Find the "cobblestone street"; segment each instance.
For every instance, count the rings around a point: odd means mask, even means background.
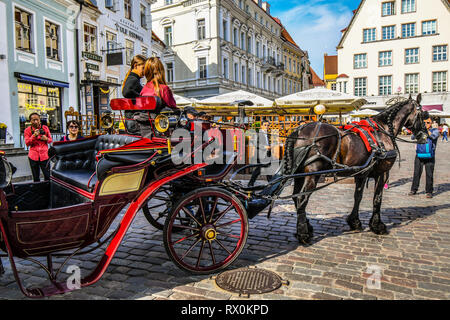
[[[372,213],[373,179],[369,183],[361,203],[360,216],[364,232],[351,232],[345,220],[353,205],[353,184],[334,184],[313,194],[307,207],[308,217],[314,229],[314,238],[311,246],[300,246],[294,236],[296,220],[293,200],[278,201],[269,221],[266,216],[267,209],[250,221],[249,233],[246,248],[230,268],[253,266],[274,271],[290,283],[273,292],[259,295],[252,295],[250,299],[450,299],[450,179],[449,160],[450,144],[439,141],[437,148],[433,199],[426,199],[424,190],[425,178],[423,173],[418,195],[408,196],[413,175],[414,145],[399,142],[402,160],[400,169],[397,162],[391,171],[389,190],[384,190],[381,219],[388,227],[389,235],[379,236],[369,231],[368,223]],[[60,296],[53,296],[50,300],[69,299],[243,299],[217,287],[211,276],[191,276],[178,269],[167,256],[162,239],[162,231],[157,230],[149,224],[143,215],[139,212],[105,274],[95,285]],[[17,285],[7,258],[2,258],[6,272],[0,278],[0,299],[25,299]],[[30,262],[18,259],[18,269],[26,285],[42,285],[46,280],[46,273]],[[94,268],[103,251],[97,250],[86,255],[76,257],[68,263],[81,266],[82,276]],[[380,289],[370,289],[367,284],[374,270],[381,270]],[[68,278],[65,266],[60,275],[61,279]],[[119,220],[112,227],[116,227]]]

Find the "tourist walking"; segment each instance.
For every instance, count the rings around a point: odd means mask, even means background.
[[[436,144],[439,137],[439,133],[438,129],[432,127],[432,123],[429,117],[424,120],[428,133],[427,142],[423,144],[417,144],[416,149],[416,155],[414,164],[414,168],[413,181],[411,186],[411,190],[409,195],[415,195],[418,191],[420,179],[422,174],[423,169],[425,166],[426,180],[426,184],[425,189],[427,198],[433,198],[433,180],[435,161],[435,156]],[[415,139],[414,135],[412,135],[411,139]]]
[[[442,141],[444,141],[444,138],[447,143],[448,141],[448,136],[449,128],[445,122],[442,127]]]

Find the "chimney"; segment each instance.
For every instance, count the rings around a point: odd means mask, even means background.
[[[266,12],[266,13],[270,15],[270,4],[268,2],[264,2],[262,3],[262,7]]]

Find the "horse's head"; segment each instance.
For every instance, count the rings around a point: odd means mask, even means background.
[[[415,100],[411,98],[411,94],[408,100],[408,104],[412,105],[412,110],[406,119],[404,125],[407,129],[411,130],[415,137],[418,143],[425,143],[428,136],[428,131],[425,125],[424,120],[429,118],[428,112],[422,110],[421,101],[421,94],[419,94]]]

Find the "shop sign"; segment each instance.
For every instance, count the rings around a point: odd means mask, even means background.
[[[95,64],[87,63],[86,64],[86,68],[90,70],[99,71],[99,66]]]
[[[143,42],[143,37],[139,35],[133,31],[130,30],[126,28],[121,26],[117,23],[114,25],[116,26],[116,30],[122,32],[122,33],[140,41]]]
[[[82,57],[92,60],[93,60],[97,61],[102,62],[103,60],[102,56],[98,55],[94,53],[88,52],[83,51],[82,53]]]

